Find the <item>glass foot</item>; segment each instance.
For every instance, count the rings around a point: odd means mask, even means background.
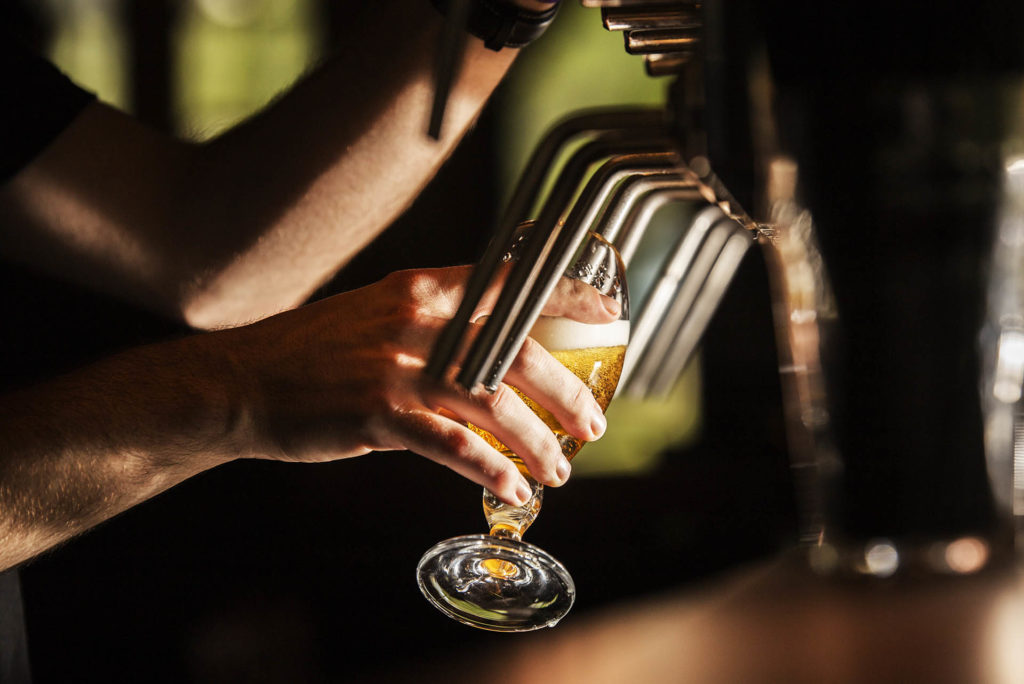
[[[571,577],[563,565],[542,549],[525,542],[479,534],[456,537],[440,542],[426,552],[417,566],[417,579],[421,591],[432,604],[448,616],[470,626],[491,631],[512,632],[528,631],[553,626],[571,609],[575,596],[575,588]]]

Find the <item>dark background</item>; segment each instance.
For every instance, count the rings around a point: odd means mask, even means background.
[[[497,635],[468,629],[441,616],[418,595],[413,572],[420,554],[437,540],[458,534],[484,531],[477,487],[411,453],[393,453],[316,466],[241,461],[203,474],[30,563],[22,569],[32,664],[37,682],[99,681],[242,682],[394,681],[416,664],[455,659],[464,653],[531,636]],[[698,444],[666,455],[657,471],[644,477],[580,478],[550,496],[529,538],[566,562],[577,584],[578,600],[565,625],[621,601],[680,586],[792,543],[795,528],[785,454],[767,285],[758,251],[751,251],[707,335],[703,351],[703,431]],[[6,263],[0,269],[5,317],[0,368],[4,388],[34,382],[132,345],[190,333],[177,324]],[[369,283],[397,268],[471,262],[482,248],[497,207],[493,178],[493,110],[489,112],[412,208],[319,294],[323,295]],[[127,2],[133,49],[132,93],[137,115],[158,127],[170,128],[167,26],[173,2]],[[427,224],[445,230],[427,246],[420,238]],[[325,3],[326,15],[340,26],[339,3]],[[14,17],[19,7],[8,0],[0,16]],[[33,25],[36,36],[45,40],[45,26]],[[501,107],[500,91],[490,107]]]

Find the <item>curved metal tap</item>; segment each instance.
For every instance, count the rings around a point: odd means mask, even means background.
[[[473,387],[487,377],[489,386],[497,387],[507,365],[509,351],[519,347],[532,319],[531,310],[543,303],[542,294],[549,279],[552,284],[560,271],[549,262],[553,253],[566,259],[566,243],[572,243],[572,235],[560,238],[564,231],[559,222],[589,168],[595,163],[618,154],[639,154],[645,150],[658,153],[670,149],[672,144],[663,110],[626,108],[613,110],[587,111],[569,118],[552,128],[535,150],[509,202],[498,230],[471,276],[460,308],[439,337],[424,372],[429,377],[439,381],[451,364],[470,323],[470,318],[484,292],[501,266],[503,256],[518,224],[528,217],[561,150],[571,141],[582,136],[591,137],[591,141],[579,149],[566,164],[539,214],[536,227],[523,246],[522,258],[512,267],[492,314],[469,350],[457,379],[465,388]],[[506,344],[513,336],[518,337],[518,343]]]
[[[665,151],[671,149],[672,141],[664,136],[646,131],[636,131],[629,135],[603,135],[580,148],[567,163],[538,216],[535,227],[524,243],[520,258],[513,266],[491,315],[468,352],[457,382],[471,388],[481,381],[490,389],[496,389],[507,369],[508,363],[518,351],[548,296],[615,185],[629,175],[653,168],[668,168],[679,163],[678,158]],[[612,157],[597,171],[586,185],[563,222],[561,220],[593,164]]]
[[[709,206],[698,213],[688,230],[683,233],[662,266],[661,272],[633,329],[620,383],[621,391],[631,396],[662,396],[668,393],[687,364],[747,249],[753,244],[753,235],[715,206]],[[689,196],[667,190],[649,195],[650,201],[664,203]],[[649,217],[655,212],[643,212]]]
[[[658,174],[639,174],[623,182],[599,221],[597,232],[616,245],[624,263],[628,266],[637,247],[651,221],[653,213],[638,215],[637,209],[646,207],[652,194],[656,197],[673,197],[675,201],[703,201],[697,183],[688,175],[674,168]],[[663,206],[665,202],[661,202],[658,206]]]
[[[472,275],[460,309],[439,338],[425,372],[439,381],[453,362],[481,296],[497,274],[516,228],[540,204],[534,228],[519,245],[519,259],[511,266],[492,311],[467,351],[455,380],[468,389],[482,383],[490,390],[496,389],[576,249],[588,231],[599,232],[618,246],[625,260],[630,260],[657,209],[670,201],[714,202],[718,205],[701,213],[690,230],[683,232],[663,265],[659,282],[636,323],[622,383],[632,395],[667,392],[685,366],[756,232],[727,215],[738,207],[724,200],[709,169],[684,165],[661,110],[631,109],[584,112],[555,126],[535,150],[509,202],[498,231]],[[542,203],[539,197],[563,150],[580,137],[587,141],[568,157]]]

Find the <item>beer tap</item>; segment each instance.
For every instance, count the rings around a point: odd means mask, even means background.
[[[690,62],[695,50],[702,41],[702,29],[703,23],[699,3],[694,0],[582,0],[583,7],[601,7],[603,23],[606,30],[623,32],[625,46],[628,53],[643,56],[646,70],[649,76],[664,76],[675,75]]]
[[[752,233],[730,219],[717,207],[710,207],[699,213],[688,230],[683,231],[661,266],[656,285],[634,327],[620,386],[632,396],[665,395],[685,367],[745,252],[753,242]],[[598,221],[595,231],[616,245],[625,264],[629,266],[638,245],[658,210],[670,202],[706,203],[694,174],[673,168],[657,173],[638,173],[621,182]]]
[[[687,364],[745,253],[754,242],[753,234],[725,215],[718,206],[708,206],[700,211],[669,253],[633,329],[620,383],[620,391],[631,397],[666,396]],[[667,188],[651,194],[645,205],[660,206],[672,201],[687,201],[692,198],[688,191]],[[639,214],[648,222],[655,210],[644,206]]]
[[[623,182],[599,221],[598,227],[595,231],[615,244],[625,265],[629,264],[638,244],[650,223],[653,212],[640,215],[637,210],[648,206],[652,194],[656,197],[667,197],[663,190],[672,190],[671,196],[677,201],[703,201],[699,188],[690,175],[676,172],[669,172],[664,174],[654,175],[638,175]],[[665,202],[659,202],[658,207],[663,206]]]
[[[661,297],[676,296],[674,306],[667,301],[647,314],[632,367],[647,369],[648,350],[657,349],[656,357],[681,371],[739,262],[733,255],[742,255],[761,228],[736,201],[711,168],[700,145],[686,151],[695,156],[686,163],[677,142],[683,137],[669,127],[670,116],[664,110],[630,109],[581,113],[552,128],[533,154],[505,212],[496,234],[470,279],[462,305],[437,342],[425,373],[439,381],[452,363],[470,323],[469,319],[500,266],[518,224],[532,216],[541,190],[569,142],[582,137],[589,140],[568,159],[538,212],[535,226],[518,244],[519,259],[511,268],[493,310],[467,352],[455,380],[468,389],[482,382],[488,389],[496,389],[577,244],[589,229],[599,232],[619,247],[625,261],[630,260],[655,211],[666,202],[703,200],[719,207],[721,220],[683,234],[663,268]],[[688,62],[702,27],[700,8],[693,3],[584,0],[583,5],[601,7],[606,28],[625,31],[626,45],[644,43],[638,50],[649,57],[670,55]],[[594,164],[605,161],[581,192],[579,187]],[[743,233],[744,240],[729,241],[734,232]],[[719,256],[730,256],[717,264]]]
[[[573,140],[585,136],[593,139],[579,149],[566,164],[540,212],[536,227],[523,244],[522,258],[512,267],[494,310],[467,354],[456,381],[466,387],[473,387],[487,377],[487,386],[496,388],[510,359],[517,351],[546,296],[545,289],[552,285],[560,272],[558,264],[571,256],[571,249],[579,240],[564,231],[560,221],[583,178],[592,164],[617,154],[635,154],[643,150],[663,154],[672,148],[664,111],[641,108],[581,112],[552,128],[535,150],[509,202],[496,234],[470,278],[460,307],[437,341],[425,371],[427,377],[440,381],[452,362],[469,325],[472,313],[499,268],[517,225],[529,216],[561,150]],[[585,233],[588,225],[577,211],[572,232]],[[589,222],[593,221],[594,208],[589,211]]]
[[[521,258],[513,267],[491,315],[469,350],[458,380],[463,386],[472,387],[482,381],[491,391],[498,386],[510,361],[518,351],[559,277],[566,267],[575,249],[587,232],[615,185],[630,175],[654,169],[678,167],[680,163],[670,140],[646,131],[636,131],[624,138],[617,136],[603,136],[585,145],[570,158],[538,216],[536,227],[523,245]],[[593,164],[609,157],[586,185],[564,220],[560,220]]]
[[[580,240],[590,229],[600,233],[622,250],[625,259],[631,259],[655,211],[669,201],[698,201],[715,204],[715,213],[701,215],[690,230],[683,232],[664,264],[655,295],[641,316],[624,376],[632,394],[664,393],[684,367],[757,230],[749,230],[753,222],[725,190],[701,156],[687,166],[668,134],[663,118],[643,109],[605,112],[586,112],[555,127],[537,148],[512,197],[498,233],[472,275],[460,310],[442,333],[427,367],[428,376],[439,380],[453,360],[480,297],[500,267],[517,225],[528,217],[561,149],[580,135],[589,138],[565,164],[538,213],[535,226],[518,247],[520,258],[513,264],[490,316],[469,348],[455,380],[468,389],[482,382],[488,389],[495,390]],[[572,202],[593,164],[601,165]]]

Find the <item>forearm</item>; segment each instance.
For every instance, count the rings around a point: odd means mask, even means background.
[[[0,249],[7,256],[183,319],[197,327],[212,328],[252,321],[300,303],[397,217],[419,192],[450,153],[512,61],[515,50],[488,51],[477,38],[468,38],[465,62],[450,99],[441,142],[426,137],[432,93],[431,73],[442,20],[427,0],[373,0],[352,28],[356,32],[327,62],[264,111],[215,140],[200,145],[183,143],[161,134],[105,105],[93,103],[38,157],[0,190]]]
[[[222,382],[223,364],[204,358],[205,350],[192,339],[130,351],[57,380],[0,398],[0,570],[22,562],[204,470],[237,456],[234,438],[241,424]]]
[[[421,370],[440,330],[458,307],[469,267],[397,272],[375,284],[313,303],[250,325],[132,350],[48,383],[0,397],[0,571],[21,562],[202,471],[236,458],[265,458],[297,462],[322,462],[364,455],[372,451],[410,449],[447,466],[494,492],[508,503],[523,503],[519,485],[530,491],[515,465],[465,425],[472,422],[517,452],[537,480],[554,487],[566,481],[557,464],[565,459],[551,429],[507,386],[495,393],[424,381]],[[588,389],[574,374],[534,342],[524,346],[508,369],[507,382],[527,393],[577,439],[590,440],[599,437],[602,411]],[[615,315],[598,292],[558,287],[544,311],[604,324]],[[492,302],[498,293],[492,290],[481,302]]]
[[[339,47],[339,54],[267,110],[201,149],[197,172],[190,173],[190,196],[204,201],[190,201],[183,225],[221,239],[205,272],[210,277],[197,281],[183,304],[188,320],[201,328],[260,317],[297,304],[384,229],[411,203],[451,152],[511,63],[515,50],[489,51],[476,39],[470,39],[464,67],[450,99],[442,139],[434,142],[425,135],[432,95],[431,74],[442,19],[427,1],[376,0],[373,11],[359,27],[358,40]]]

